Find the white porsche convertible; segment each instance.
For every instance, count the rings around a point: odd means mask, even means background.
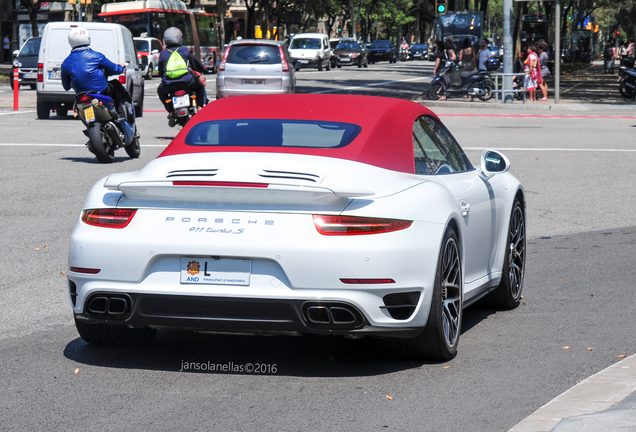
[[[291,94],[225,98],[211,104],[195,116],[158,158],[137,172],[114,174],[99,181],[90,192],[71,238],[68,283],[77,331],[90,344],[148,344],[159,328],[254,334],[329,334],[349,337],[376,336],[404,338],[417,358],[444,360],[456,356],[464,308],[487,294],[500,308],[514,308],[521,297],[526,253],[524,188],[509,171],[509,159],[495,150],[484,151],[479,167],[474,167],[435,113],[411,101],[367,96]]]

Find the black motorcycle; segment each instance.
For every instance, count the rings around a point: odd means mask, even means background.
[[[198,112],[198,108],[196,98],[194,91],[179,90],[172,93],[170,93],[170,103],[172,103],[174,111],[174,117],[169,119],[169,126],[174,127],[176,123],[184,127],[190,119]]]
[[[619,69],[618,76],[619,90],[622,96],[626,98],[634,98],[636,94],[636,69],[634,69],[634,59],[626,58],[622,60],[621,65]]]
[[[494,84],[490,76],[489,71],[496,70],[499,66],[499,61],[493,58],[488,61],[487,65],[488,71],[468,71],[464,70],[462,64],[448,61],[438,76],[434,78],[427,93],[427,97],[432,100],[438,100],[446,96],[457,95],[466,95],[470,96],[472,101],[476,97],[483,101],[489,100],[493,95]]]
[[[114,85],[120,87],[115,89],[123,98],[120,107],[116,107],[113,99],[100,93],[82,92],[77,94],[73,109],[86,127],[84,133],[89,139],[87,147],[101,163],[109,163],[113,161],[115,150],[123,147],[130,158],[138,158],[140,154],[139,132],[136,127],[134,109],[131,98],[119,81],[112,80]]]

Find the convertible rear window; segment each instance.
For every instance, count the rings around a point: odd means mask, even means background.
[[[298,120],[264,119],[242,119],[240,120],[224,120],[208,121],[197,124],[189,131],[185,139],[186,145],[199,146],[232,146],[283,147],[334,148],[343,147],[351,143],[361,131],[361,126],[353,124],[336,122]]]

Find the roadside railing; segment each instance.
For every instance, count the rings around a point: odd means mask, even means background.
[[[507,94],[521,93],[522,95],[524,105],[526,101],[526,94],[525,79],[522,79],[523,83],[523,86],[519,88],[515,88],[508,90],[504,90],[499,88],[499,77],[504,77],[512,76],[514,82],[514,77],[520,76],[525,77],[525,73],[521,72],[522,73],[491,73],[491,76],[494,77],[495,83],[495,90],[492,90],[492,93],[494,93],[496,102],[499,102],[499,94],[501,94],[502,101],[504,101]],[[503,79],[502,82],[503,85]]]

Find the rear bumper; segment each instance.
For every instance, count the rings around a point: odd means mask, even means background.
[[[99,292],[90,296],[83,313],[75,313],[75,319],[92,324],[104,324],[143,327],[178,329],[224,333],[265,334],[325,334],[367,336],[413,337],[421,331],[422,327],[372,327],[357,307],[349,303],[340,301],[330,301],[274,299],[269,300],[233,298],[139,294]],[[108,310],[109,299],[113,299],[113,311]]]
[[[37,91],[37,99],[38,103],[63,104],[72,106],[74,102],[75,98],[75,93],[71,91],[67,92],[47,92]]]

